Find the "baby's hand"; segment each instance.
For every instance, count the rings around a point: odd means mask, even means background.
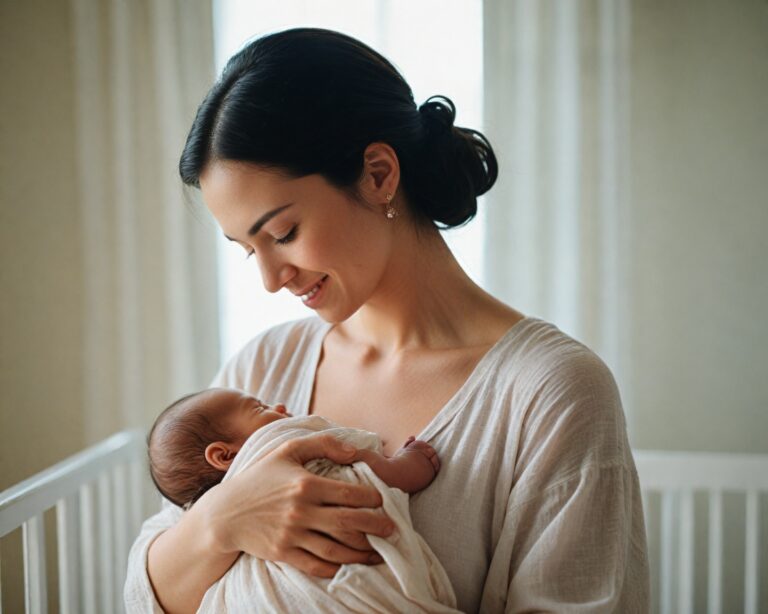
[[[434,469],[434,474],[436,475],[440,468],[440,462],[437,453],[433,447],[426,442],[421,440],[416,440],[414,436],[410,436],[403,445],[401,449],[394,455],[397,456],[406,452],[416,452],[422,455],[429,460]]]
[[[402,485],[398,486],[403,490],[412,493],[426,488],[436,476],[440,468],[439,458],[434,448],[424,441],[417,440],[412,435],[406,441],[400,450],[392,457],[391,461],[400,466]]]

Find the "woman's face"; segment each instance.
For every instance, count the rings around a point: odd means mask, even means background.
[[[284,287],[328,322],[339,322],[348,318],[373,295],[384,274],[392,249],[392,225],[379,207],[370,207],[354,202],[318,174],[295,179],[250,164],[235,162],[215,162],[207,167],[201,176],[200,183],[204,200],[227,238],[238,243],[259,265],[264,287],[272,293]]]

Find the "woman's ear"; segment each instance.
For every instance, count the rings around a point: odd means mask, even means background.
[[[213,442],[206,447],[205,452],[205,459],[213,467],[222,471],[227,471],[235,457],[239,449],[237,446],[223,442]]]
[[[375,142],[368,145],[364,153],[364,173],[361,187],[368,202],[388,204],[386,200],[386,194],[396,194],[400,178],[399,160],[393,148],[386,143]]]

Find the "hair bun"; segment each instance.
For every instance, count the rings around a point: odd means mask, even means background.
[[[435,95],[427,99],[419,108],[419,112],[426,121],[434,122],[447,128],[451,128],[454,123],[456,115],[456,109],[454,103],[447,97],[443,95]]]
[[[436,95],[427,99],[418,109],[421,116],[424,133],[422,145],[421,172],[417,179],[412,179],[409,195],[413,197],[413,204],[423,216],[438,224],[438,228],[450,228],[463,225],[477,214],[477,197],[488,191],[495,182],[498,172],[497,162],[490,143],[482,133],[468,128],[455,126],[456,108],[453,102],[445,95]]]

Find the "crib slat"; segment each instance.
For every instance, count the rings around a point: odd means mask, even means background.
[[[94,491],[91,483],[82,485],[79,491],[80,515],[80,532],[82,575],[82,602],[84,614],[96,614],[97,610],[96,601],[96,588],[95,540],[94,535],[96,529],[94,507]]]
[[[57,502],[56,509],[57,528],[60,614],[77,614],[81,611],[80,606],[79,581],[78,575],[79,549],[78,529],[79,517],[79,502],[76,495],[72,495]]]
[[[115,591],[115,601],[112,610],[117,613],[123,612],[123,601],[120,589],[124,584],[127,571],[128,543],[130,536],[128,523],[127,494],[128,482],[125,465],[118,465],[114,468],[112,482],[114,498],[114,521],[116,529],[115,536],[115,566],[114,585],[119,589]]]
[[[662,493],[661,512],[661,550],[660,573],[660,608],[661,614],[673,614],[672,584],[673,572],[673,541],[672,537],[674,521],[675,493],[666,490]]]
[[[141,524],[143,505],[143,465],[138,462],[133,462],[129,464],[129,486],[131,495],[130,498],[130,525],[131,533],[129,542],[132,542],[138,534]]]
[[[45,534],[43,513],[42,512],[23,522],[23,548],[25,588],[25,606],[27,614],[45,614],[47,610],[47,586],[45,560]]]
[[[98,503],[98,514],[99,556],[98,575],[100,580],[101,594],[101,612],[109,612],[113,610],[114,596],[114,554],[112,542],[113,530],[113,509],[109,474],[101,474],[97,480]]]
[[[694,510],[693,491],[686,490],[681,493],[680,508],[679,543],[680,543],[678,601],[678,611],[682,614],[689,614],[693,612],[693,592],[694,586],[693,573],[694,551]]]
[[[723,553],[722,526],[722,491],[714,490],[709,493],[709,522],[708,545],[708,614],[720,614],[722,607],[722,572],[721,565]]]
[[[653,536],[652,528],[653,528],[651,519],[650,506],[650,493],[646,490],[641,490],[641,497],[643,509],[643,514],[645,525],[646,531],[646,535],[649,539],[652,534]]]
[[[647,542],[648,556],[651,557],[651,541],[655,528],[652,521],[652,515],[650,505],[650,492],[645,489],[641,489],[641,493],[643,509],[643,513]],[[655,566],[651,565],[649,571],[651,575],[650,581],[652,586],[655,580],[653,573],[655,570]]]
[[[759,530],[758,526],[759,518],[759,493],[755,490],[748,490],[746,497],[746,525],[745,558],[745,614],[757,614],[758,608],[758,560]]]

